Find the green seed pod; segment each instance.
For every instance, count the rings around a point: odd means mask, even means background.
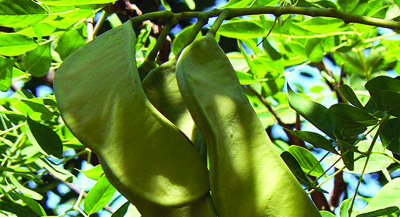
[[[204,162],[207,162],[207,156],[205,143],[200,131],[194,127],[194,123],[179,90],[176,78],[176,60],[174,59],[161,65],[150,72],[143,81],[143,88],[149,101],[169,120],[174,124],[189,138],[190,138],[196,149],[200,154]]]
[[[156,63],[154,61],[150,61],[146,59],[145,59],[143,63],[138,67],[138,71],[140,79],[141,80],[143,80],[150,72],[151,71],[157,67]]]
[[[180,90],[194,120],[206,141],[210,163],[210,185],[213,199],[217,213],[219,217],[321,217],[318,211],[294,176],[277,153],[274,146],[270,141],[261,123],[244,93],[240,85],[234,69],[223,51],[212,36],[205,36],[196,40],[184,50],[177,63],[177,77]]]
[[[98,155],[112,184],[132,203],[143,201],[165,207],[180,207],[198,200],[209,193],[208,178],[208,172],[206,166],[188,138],[156,109],[146,97],[141,84],[135,61],[135,35],[130,22],[126,23],[103,34],[68,57],[55,75],[54,88],[61,114],[66,124],[78,139]]]

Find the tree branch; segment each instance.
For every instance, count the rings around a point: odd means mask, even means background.
[[[247,15],[268,14],[272,14],[276,16],[280,16],[286,14],[295,14],[306,15],[314,17],[326,17],[337,18],[342,20],[346,23],[356,23],[374,26],[379,27],[385,27],[400,30],[400,22],[392,20],[387,20],[378,18],[356,15],[329,8],[298,7],[291,6],[289,7],[275,7],[263,6],[265,7],[245,8],[229,8],[229,16],[226,18],[229,19],[235,17],[243,16]],[[139,16],[131,18],[133,24],[136,25],[146,20],[163,19],[163,18],[168,19],[171,15],[175,18],[179,20],[194,18],[200,15],[209,17],[207,18],[219,16],[222,12],[228,9],[213,9],[213,10],[202,12],[189,12],[173,13],[169,11],[161,11],[149,13]]]

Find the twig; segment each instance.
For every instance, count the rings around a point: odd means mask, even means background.
[[[385,27],[400,30],[400,22],[392,20],[388,20],[372,17],[362,16],[344,12],[330,8],[297,7],[293,6],[287,7],[275,7],[263,6],[265,7],[243,8],[229,8],[229,18],[238,17],[248,15],[271,14],[276,16],[280,16],[286,14],[297,14],[310,16],[315,17],[326,17],[337,18],[342,20],[346,23],[357,23],[379,27]],[[132,18],[133,24],[136,25],[146,20],[158,19],[162,19],[167,18],[171,16],[179,20],[188,19],[197,17],[201,14],[203,14],[209,18],[218,16],[227,9],[214,9],[209,11],[201,12],[190,11],[190,12],[173,13],[170,11],[160,11],[144,14],[144,15]]]

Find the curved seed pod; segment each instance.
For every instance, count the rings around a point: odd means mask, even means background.
[[[150,61],[146,59],[145,59],[143,63],[138,67],[138,71],[140,79],[141,80],[143,80],[149,73],[151,71],[157,67],[156,63],[154,61]]]
[[[207,156],[205,143],[200,131],[194,127],[194,122],[190,114],[179,90],[176,78],[176,60],[172,59],[156,68],[149,73],[142,82],[143,88],[149,101],[169,120],[179,128],[187,137],[191,139],[194,146],[201,156],[204,162],[207,162]]]
[[[319,213],[296,179],[276,152],[255,112],[246,97],[240,85],[235,72],[228,59],[213,37],[206,36],[196,40],[184,50],[177,63],[177,79],[183,97],[196,124],[199,128],[206,141],[210,160],[210,186],[215,207],[219,217],[320,217]]]
[[[146,96],[153,105],[156,108],[169,120],[179,128],[190,139],[192,134],[194,123],[187,108],[179,91],[179,90],[176,78],[176,60],[174,59],[163,64],[151,71],[145,78],[142,83]]]
[[[197,200],[209,192],[207,168],[189,140],[148,101],[142,88],[135,61],[135,35],[129,21],[123,25],[103,34],[68,57],[56,73],[54,86],[59,108],[66,124],[80,141],[99,155],[103,165],[109,168],[106,173],[109,177],[116,177],[113,183],[124,196],[134,204],[138,201],[144,201],[163,206],[179,207]]]

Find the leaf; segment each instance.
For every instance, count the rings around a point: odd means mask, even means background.
[[[38,123],[34,121],[28,116],[27,117],[27,122],[28,126],[27,133],[29,140],[38,147],[40,147],[40,151],[44,152],[44,154],[48,155],[52,155],[58,158],[63,158],[63,147],[62,142],[60,138],[57,133],[56,133],[49,127],[45,125]]]
[[[287,129],[284,130],[288,131],[293,135],[301,139],[302,140],[307,142],[311,144],[315,147],[324,149],[333,153],[338,154],[337,150],[335,148],[330,141],[323,136],[317,133],[308,131],[291,131]]]
[[[0,0],[0,26],[15,28],[21,28],[30,26],[36,24],[44,19],[48,16],[45,10],[39,5],[30,0]]]
[[[303,21],[300,23],[295,23],[295,25],[300,27],[305,30],[310,32],[320,34],[332,32],[341,31],[343,30],[344,23],[342,20],[334,18],[320,17],[313,17]]]
[[[99,179],[95,185],[92,188],[87,195],[87,196],[84,201],[84,210],[90,217],[90,215],[95,213],[102,209],[109,203],[113,196],[116,190],[109,182],[105,175],[103,177]]]
[[[378,108],[379,109],[383,111],[385,108],[382,103],[380,93],[381,95],[381,91],[387,90],[396,92],[400,92],[400,80],[386,76],[379,76],[372,79],[366,83],[365,88],[369,91],[373,101]]]
[[[11,182],[16,188],[23,196],[31,198],[37,200],[42,200],[43,198],[44,197],[40,194],[26,187],[21,184],[20,183],[13,175],[8,175],[8,177]]]
[[[339,210],[339,213],[340,217],[351,217],[348,214],[348,213],[350,206],[352,198],[349,198],[345,200],[341,203]]]
[[[96,166],[87,170],[79,170],[79,172],[84,173],[86,177],[96,180],[100,179],[101,177],[104,173],[103,169],[102,169],[101,165],[96,165]]]
[[[339,140],[338,143],[338,147],[339,145],[340,149],[342,160],[344,163],[344,164],[348,170],[353,171],[354,169],[354,153],[355,149],[354,145],[351,144],[345,141]]]
[[[355,9],[359,1],[360,0],[350,0],[352,1],[344,0],[338,0],[338,2],[337,2],[339,5],[341,10],[343,10],[345,12],[350,12]]]
[[[310,151],[302,147],[293,145],[289,147],[287,151],[293,155],[296,159],[305,173],[315,177],[318,177],[324,175],[324,170],[317,159],[315,157]]]
[[[16,194],[18,198],[19,198],[32,210],[40,216],[47,216],[45,210],[44,212],[44,208],[37,202],[30,197],[25,196],[20,194]]]
[[[313,184],[310,178],[305,174],[300,165],[296,159],[290,152],[284,151],[281,155],[282,158],[286,164],[299,181],[304,184],[308,186],[307,187],[313,186]]]
[[[12,80],[13,73],[13,69],[14,61],[0,56],[0,91],[6,91],[10,89]]]
[[[400,116],[400,93],[388,90],[384,90],[380,92],[380,96],[381,102],[385,110],[391,115],[398,117]]]
[[[40,166],[44,168],[48,171],[54,176],[61,180],[71,183],[72,183],[75,179],[74,175],[67,170],[51,163],[46,159],[37,159],[35,162]]]
[[[381,143],[377,141],[374,147],[365,171],[366,174],[380,171],[390,166],[393,162],[392,158],[388,157],[393,155],[390,151],[384,149]],[[366,160],[366,156],[360,157],[360,153],[354,153],[354,148],[348,144],[344,145],[342,140],[339,145],[342,147],[347,148],[348,152],[353,154],[351,159],[350,154],[347,160],[351,161],[353,159],[354,164],[354,168],[351,172],[347,165],[345,171],[355,174],[361,174]],[[358,150],[363,152],[367,151],[370,145],[370,141],[361,141],[358,145]],[[326,161],[326,163],[333,164],[340,157],[332,155]],[[335,166],[336,168],[340,168],[344,166],[343,162],[341,159]]]
[[[330,114],[329,110],[320,104],[312,101],[297,94],[288,86],[289,102],[290,106],[297,112],[312,124],[330,137],[334,139],[333,130],[335,127],[334,121],[331,114]]]
[[[357,217],[373,217],[387,215],[396,212],[400,209],[400,177],[392,180],[380,189],[376,195],[372,199],[365,208],[361,210],[360,214],[357,215]]]
[[[38,46],[33,39],[27,36],[15,33],[1,33],[0,31],[0,55],[9,56],[17,56],[25,53],[34,49]]]
[[[339,88],[339,90],[343,97],[351,103],[351,104],[360,109],[364,109],[363,105],[361,103],[354,92],[351,87],[345,84]]]
[[[321,39],[313,38],[312,39],[308,39],[305,46],[306,52],[308,59],[312,62],[320,62],[322,59],[324,55],[324,53],[323,49],[321,45]]]
[[[17,100],[13,102],[11,102],[11,104],[13,108],[26,116],[31,116],[29,117],[33,120],[39,121],[43,120],[46,121],[51,120],[54,118],[54,114],[37,98],[33,99],[25,99]]]
[[[345,122],[352,122],[363,125],[367,126],[371,126],[377,124],[378,120],[376,118],[365,111],[356,107],[347,104],[341,103],[340,103],[332,105],[329,109],[332,115],[333,114],[335,119],[339,119]]]
[[[222,8],[236,8],[247,7],[252,2],[254,1],[252,0],[228,0],[230,1],[221,7]]]
[[[172,50],[175,55],[178,55],[180,51],[181,52],[183,48],[188,42],[189,38],[188,38],[193,30],[193,26],[195,25],[193,25],[183,29],[180,33],[178,33],[172,43]],[[199,32],[196,37],[197,38],[201,36],[201,32]]]
[[[320,211],[321,217],[335,217],[337,216],[332,213],[328,211],[322,210]]]
[[[128,210],[128,208],[130,204],[131,203],[127,202],[124,204],[119,208],[118,209],[118,210],[113,213],[111,217],[124,217]]]
[[[189,8],[190,10],[194,10],[196,6],[195,1],[193,0],[184,0],[184,1]]]
[[[19,217],[28,217],[26,216],[33,217],[41,217],[38,214],[26,206],[24,206],[14,203],[5,200],[1,200],[0,203],[0,210],[13,213],[17,215]]]
[[[81,5],[100,4],[106,4],[111,3],[117,1],[115,0],[84,0],[86,1],[78,0],[41,0],[40,2],[44,3],[48,5],[61,6],[70,6]]]
[[[222,24],[217,33],[223,36],[232,38],[239,39],[253,38],[262,37],[266,35],[268,31],[258,22],[253,20],[231,20],[227,22]]]
[[[63,60],[69,55],[82,46],[86,44],[86,41],[81,32],[83,30],[81,29],[73,29],[71,30],[66,32],[58,39],[57,46],[55,49],[60,55],[61,59],[63,59]]]
[[[399,118],[395,118],[393,119],[389,119],[386,123],[381,132],[380,136],[383,146],[388,149],[394,152],[399,153],[400,153],[400,133],[399,128],[400,130],[400,120]]]
[[[52,60],[51,52],[50,47],[50,43],[49,43],[39,46],[35,49],[27,53],[25,59],[24,58],[25,63],[25,67],[26,71],[36,77],[41,77],[45,75],[46,75],[50,68]]]

